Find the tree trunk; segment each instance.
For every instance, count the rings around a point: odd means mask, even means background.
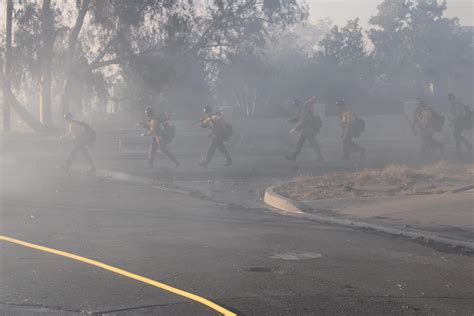
[[[42,9],[41,25],[42,29],[41,65],[40,108],[40,121],[47,127],[51,127],[52,123],[51,114],[51,73],[51,68],[54,43],[55,37],[53,33],[54,32],[53,17],[51,7],[51,0],[43,0]]]
[[[61,100],[61,108],[64,114],[69,110],[69,104],[72,87],[72,78],[74,75],[74,59],[78,38],[84,22],[85,17],[89,8],[90,0],[85,0],[80,3],[80,7],[76,21],[74,26],[69,37],[67,57],[66,74],[66,79]]]
[[[11,89],[4,89],[4,96],[7,102],[15,111],[18,116],[30,127],[35,131],[40,132],[45,132],[46,130],[43,124],[24,107],[18,100],[12,92]]]
[[[6,27],[6,47],[4,68],[4,72],[6,79],[3,85],[3,96],[4,100],[3,111],[3,129],[5,133],[9,132],[11,128],[10,124],[11,114],[11,109],[9,101],[7,97],[7,93],[10,89],[10,81],[9,76],[11,71],[12,45],[12,30],[13,8],[13,0],[7,0],[5,5]]]

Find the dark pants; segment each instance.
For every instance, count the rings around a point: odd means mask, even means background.
[[[82,154],[86,160],[92,170],[96,170],[95,164],[91,157],[86,144],[84,140],[78,139],[73,141],[73,148],[69,155],[69,156],[66,161],[66,170],[69,170],[70,166],[77,155],[78,153],[82,153]]]
[[[354,137],[352,132],[350,128],[348,130],[344,131],[343,142],[343,159],[347,160],[350,159],[352,153],[356,152],[357,153],[361,154],[365,153],[365,149],[361,146],[355,143],[353,139]]]
[[[149,166],[153,166],[156,155],[156,152],[159,147],[160,151],[164,154],[177,165],[179,165],[179,163],[175,156],[172,154],[168,146],[165,142],[161,141],[160,141],[158,137],[152,137],[152,142],[150,146],[149,153],[148,164]]]
[[[300,153],[306,142],[308,142],[309,146],[314,150],[316,154],[318,159],[322,159],[322,156],[319,144],[317,142],[315,132],[311,130],[303,130],[300,135],[295,151],[289,156],[290,160],[296,160],[296,159]]]
[[[227,164],[230,164],[232,161],[231,157],[224,143],[224,137],[217,135],[212,138],[211,144],[207,152],[206,158],[204,163],[207,164],[211,161],[217,149],[218,150],[225,156]]]
[[[459,159],[462,159],[462,149],[463,145],[469,151],[473,150],[472,149],[472,145],[462,134],[464,129],[461,122],[455,122],[454,125],[454,129],[453,134],[455,142],[456,148],[456,152]]]
[[[434,140],[433,134],[434,136],[434,130],[431,128],[420,128],[419,131],[421,150],[422,159],[424,159],[428,158],[432,154],[434,150],[439,150],[441,154],[445,151],[445,146],[439,141],[435,139]]]

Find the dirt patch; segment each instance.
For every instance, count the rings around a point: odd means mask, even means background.
[[[333,173],[320,176],[308,177],[298,177],[294,181],[276,188],[277,193],[297,200],[313,200],[354,197],[368,197],[427,194],[440,194],[447,193],[456,188],[469,185],[474,183],[474,165],[456,165],[444,163],[438,163],[417,168],[411,168],[405,165],[390,165],[382,169],[366,169],[360,172],[344,173]]]

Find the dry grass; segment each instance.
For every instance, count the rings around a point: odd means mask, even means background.
[[[364,184],[384,182],[388,184],[394,185],[406,182],[409,176],[409,168],[405,165],[389,165],[382,169],[366,169],[362,171],[355,174],[355,179],[357,183]]]
[[[312,200],[349,197],[356,196],[371,197],[389,195],[424,194],[436,194],[448,192],[455,187],[473,183],[474,175],[474,165],[454,165],[441,162],[435,164],[427,165],[420,168],[411,168],[405,165],[389,165],[382,169],[366,169],[359,172],[349,173],[336,173],[313,177],[309,176],[299,176],[293,182],[276,189],[279,193],[299,200]]]

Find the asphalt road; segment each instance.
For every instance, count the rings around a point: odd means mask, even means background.
[[[0,230],[2,235],[88,258],[205,298],[239,315],[408,315],[412,314],[449,315],[473,315],[474,308],[474,257],[459,253],[445,253],[410,241],[286,217],[264,209],[235,207],[187,194],[178,194],[150,187],[133,185],[86,177],[78,172],[66,177],[57,172],[32,166],[19,166],[11,162],[2,165]],[[8,315],[41,314],[51,315],[86,314],[111,315],[220,315],[209,306],[169,291],[90,264],[6,241],[0,239],[0,314]]]

